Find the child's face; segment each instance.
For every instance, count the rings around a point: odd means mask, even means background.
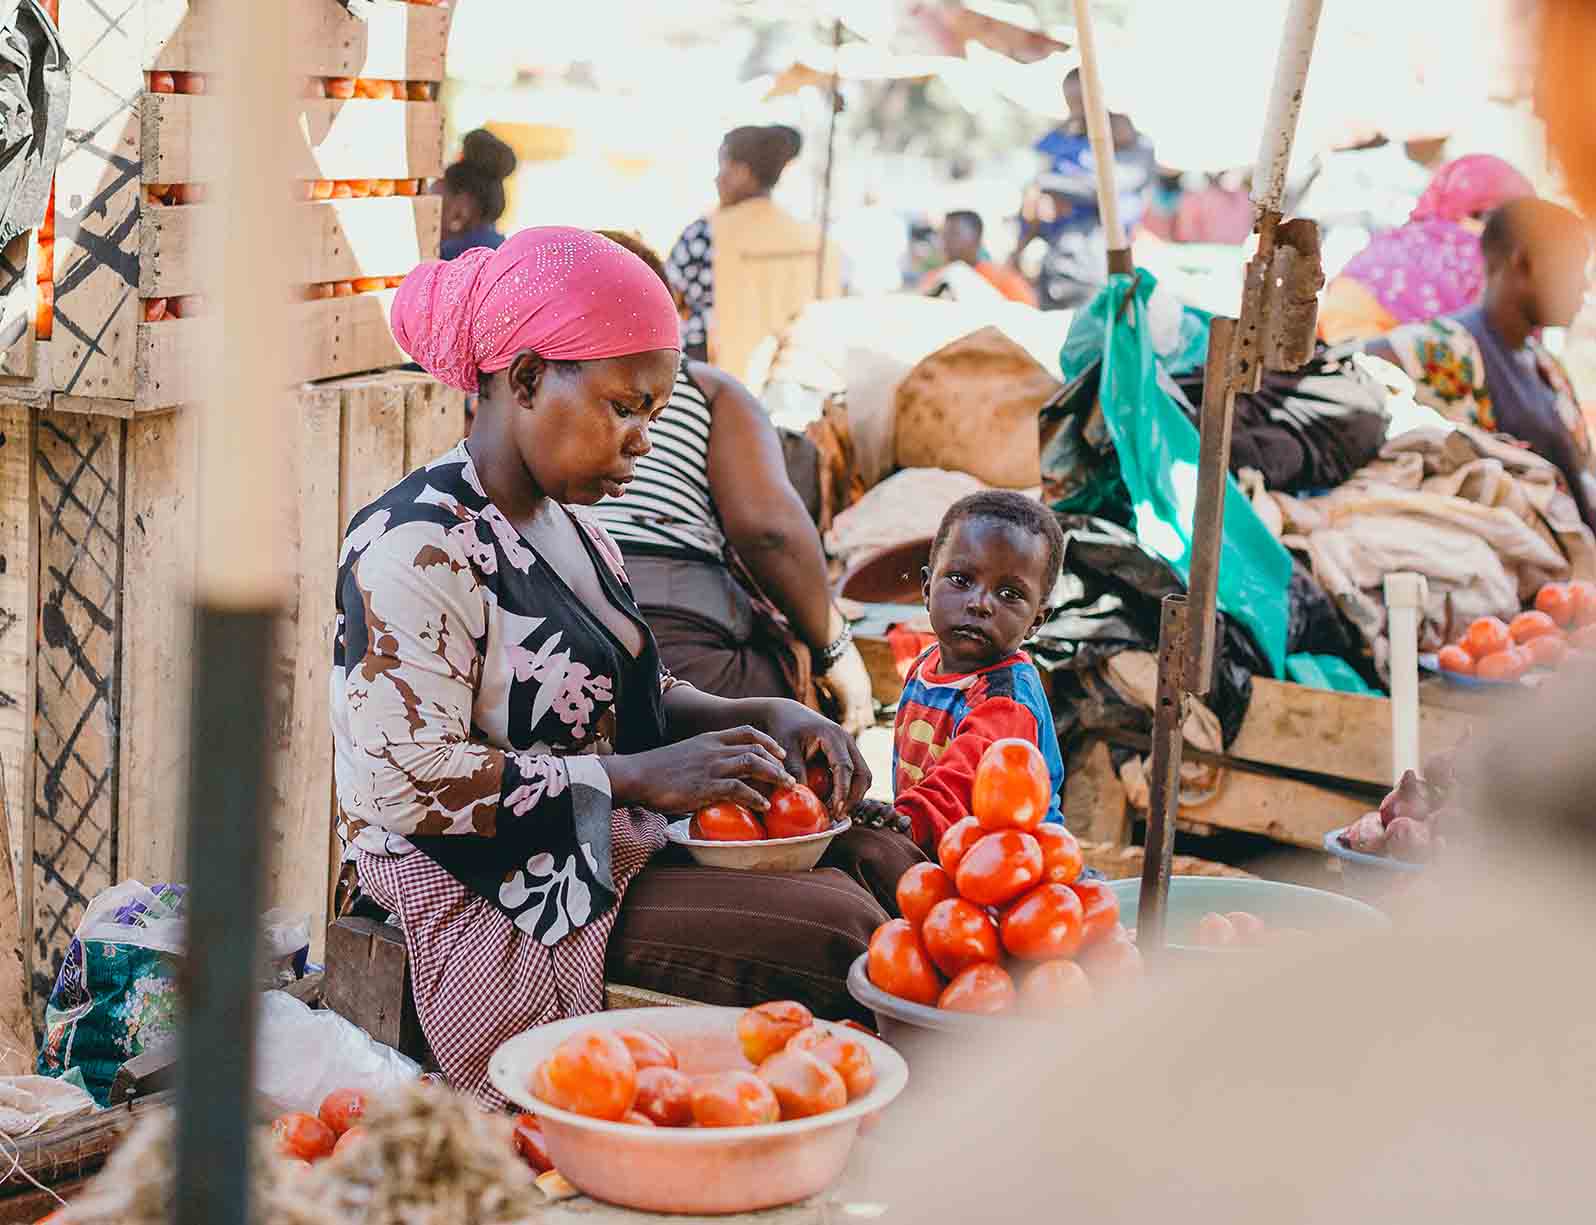
[[[481,212],[475,196],[468,192],[444,191],[442,211],[442,227],[446,236],[456,237],[464,234],[479,225]]]
[[[1003,520],[974,516],[959,520],[935,557],[925,581],[924,594],[932,625],[940,645],[943,670],[964,673],[996,664],[1014,652],[1041,623],[1046,595],[1043,577],[1050,553],[1047,540]]]

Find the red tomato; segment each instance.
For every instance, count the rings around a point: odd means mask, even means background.
[[[329,282],[321,282],[305,286],[304,296],[307,301],[325,300],[333,297],[333,285]]]
[[[1011,956],[1032,961],[1050,961],[1072,958],[1081,946],[1083,936],[1084,910],[1080,899],[1066,884],[1042,883],[1024,894],[1010,905],[1002,914],[1000,928],[1003,947]]]
[[[1074,882],[1069,886],[1083,904],[1083,932],[1082,947],[1086,948],[1113,934],[1119,926],[1119,907],[1117,898],[1106,882],[1094,880]]]
[[[395,276],[390,276],[386,278],[386,288],[391,289],[396,289],[402,284],[405,278],[400,274]]]
[[[951,877],[954,873],[961,858],[985,833],[977,819],[972,816],[963,818],[949,827],[938,842],[937,855],[940,865]]]
[[[899,879],[895,893],[900,914],[918,930],[932,908],[938,903],[958,896],[952,879],[945,870],[935,864],[924,862],[915,864],[905,871]]]
[[[406,98],[410,101],[419,101],[423,102],[431,100],[431,85],[428,81],[408,81],[406,88]]]
[[[347,199],[353,197],[353,190],[349,181],[334,181],[331,187],[329,199]],[[350,282],[338,282],[345,285]]]
[[[154,71],[149,74],[149,92],[170,94],[176,92],[176,86],[174,76],[170,71]]]
[[[1556,633],[1558,628],[1556,622],[1547,613],[1537,611],[1519,613],[1509,624],[1510,636],[1515,644],[1523,645],[1536,638]]]
[[[1569,646],[1581,651],[1596,651],[1596,624],[1577,627],[1569,636]],[[42,291],[44,286],[39,286]]]
[[[386,288],[386,279],[382,277],[360,277],[353,280],[352,285],[355,293],[363,293],[380,291]]]
[[[1569,645],[1560,632],[1531,639],[1523,649],[1529,653],[1534,667],[1553,669],[1560,667],[1568,656]]]
[[[876,1080],[870,1055],[864,1045],[851,1035],[831,1032],[819,1026],[812,1026],[794,1037],[787,1046],[787,1050],[808,1052],[834,1068],[842,1078],[850,1101],[870,1092]]]
[[[349,99],[354,97],[356,93],[356,79],[345,77],[331,77],[326,80],[325,88],[326,96],[333,99]]]
[[[515,1151],[533,1171],[539,1174],[545,1173],[553,1168],[540,1120],[533,1113],[521,1113],[514,1119],[513,1140]]]
[[[1041,848],[1043,857],[1043,882],[1071,885],[1078,879],[1084,864],[1077,839],[1058,821],[1045,821],[1032,832]]]
[[[1005,829],[1032,831],[1043,822],[1051,806],[1052,783],[1045,759],[1036,745],[1023,739],[1009,738],[996,741],[985,750],[976,769],[972,793],[972,811],[984,829],[990,832]]]
[[[778,791],[771,797],[770,806],[763,819],[769,838],[790,838],[820,833],[830,828],[831,820],[816,794],[807,786],[796,784]]]
[[[822,758],[808,763],[805,770],[805,781],[808,788],[823,802],[830,799],[833,789],[833,781],[829,763]]]
[[[311,181],[311,199],[316,200],[326,200],[332,197],[335,184],[329,180],[318,180]]]
[[[736,1031],[744,1055],[751,1064],[758,1066],[771,1056],[783,1050],[796,1035],[814,1024],[814,1016],[807,1007],[794,1001],[776,1001],[762,1004],[744,1011],[738,1019]]]
[[[1140,979],[1143,974],[1143,962],[1138,947],[1120,930],[1118,934],[1102,941],[1084,951],[1079,960],[1082,969],[1086,972],[1094,987],[1100,990],[1126,985]]]
[[[710,841],[761,841],[767,838],[764,824],[745,807],[732,803],[722,803],[707,806],[699,811],[690,821],[689,834],[696,839]]]
[[[942,988],[942,983],[914,928],[905,919],[894,919],[877,928],[870,941],[868,957],[868,977],[873,985],[891,995],[925,1005],[934,1005]]]
[[[1261,918],[1250,912],[1235,911],[1226,913],[1224,917],[1229,921],[1235,933],[1238,944],[1245,946],[1257,946],[1264,942],[1266,934],[1266,924]]]
[[[365,1126],[356,1124],[352,1126],[339,1137],[334,1148],[334,1154],[351,1149],[364,1142],[367,1132]]]
[[[639,1072],[646,1068],[660,1066],[671,1068],[678,1067],[677,1057],[663,1038],[647,1030],[633,1029],[616,1031],[616,1035],[627,1047]]]
[[[36,282],[48,282],[53,281],[54,266],[54,244],[53,239],[39,238],[36,243],[37,254],[36,269]]]
[[[952,979],[970,965],[980,962],[995,962],[999,956],[998,929],[991,917],[979,906],[962,898],[952,898],[937,903],[926,916],[920,931],[921,941],[928,955],[943,975]]]
[[[371,194],[371,179],[352,179],[346,181],[351,198],[368,198]]]
[[[844,1081],[837,1070],[807,1051],[783,1050],[764,1060],[758,1068],[758,1076],[770,1086],[778,1101],[782,1119],[805,1118],[839,1109],[847,1103],[848,1095]]]
[[[1511,647],[1479,658],[1476,667],[1476,674],[1480,679],[1496,681],[1516,681],[1527,672],[1532,662],[1532,657],[1523,649]]]
[[[1559,626],[1566,627],[1573,623],[1577,610],[1577,598],[1568,584],[1553,582],[1544,585],[1537,594],[1534,602],[1536,610],[1546,614]]]
[[[1041,849],[1036,839],[1029,834],[1016,830],[1005,830],[987,834],[972,846],[959,862],[954,876],[959,893],[964,898],[981,906],[1002,906],[1040,881],[1043,865]]]
[[[688,1127],[693,1121],[691,1079],[676,1068],[656,1065],[640,1070],[637,1080],[637,1092],[633,1108],[637,1112],[647,1117],[657,1125],[667,1127]]]
[[[176,92],[184,94],[199,95],[207,93],[207,80],[204,74],[193,72],[180,72],[172,74]]]
[[[533,1090],[539,1098],[556,1107],[585,1116],[611,1121],[619,1120],[632,1106],[636,1088],[636,1066],[625,1043],[613,1032],[593,1030],[565,1039],[538,1068],[534,1079]]]
[[[1438,654],[1438,666],[1444,671],[1462,675],[1473,675],[1476,669],[1475,660],[1463,646],[1456,644],[1449,644],[1442,647]]]
[[[390,80],[362,78],[358,78],[355,83],[355,96],[362,98],[376,100],[393,100],[393,84]]]
[[[1596,623],[1596,583],[1582,580],[1570,582],[1569,587],[1574,599],[1574,625],[1582,627]]]
[[[336,1145],[337,1138],[332,1129],[315,1116],[297,1112],[280,1116],[272,1124],[273,1139],[282,1155],[314,1162],[329,1155]]]
[[[1040,1013],[1056,1012],[1087,1005],[1094,1001],[1095,993],[1088,977],[1078,964],[1069,960],[1054,960],[1041,963],[1025,977],[1019,988],[1019,1001],[1023,1010]]]
[[[694,1121],[701,1127],[732,1127],[779,1122],[781,1114],[779,1103],[771,1087],[752,1071],[732,1070],[698,1077],[693,1080],[691,1102]]]
[[[1238,934],[1233,924],[1227,917],[1216,912],[1209,912],[1200,919],[1196,932],[1196,941],[1199,946],[1208,947],[1227,947],[1237,943]]]
[[[1002,967],[993,963],[980,963],[969,967],[949,983],[937,1001],[937,1007],[947,1010],[991,1015],[1009,1011],[1014,1007],[1017,996],[1012,979]]]
[[[395,181],[395,195],[406,197],[414,197],[419,194],[420,180],[412,179],[400,179]]]
[[[166,317],[168,304],[168,300],[164,297],[145,299],[143,305],[143,314],[144,322],[149,323],[158,321]]]
[[[377,198],[389,197],[395,195],[395,179],[374,179],[370,181],[372,186],[371,195]]]
[[[1462,644],[1477,661],[1487,656],[1507,650],[1512,646],[1512,639],[1506,624],[1496,617],[1484,617],[1473,622],[1465,634]]]
[[[341,1089],[331,1092],[322,1102],[317,1116],[338,1135],[343,1135],[364,1116],[367,1106],[366,1094],[356,1089]]]
[[[37,299],[35,309],[35,333],[37,339],[46,340],[51,338],[53,331],[53,311],[54,289],[53,282],[43,282],[36,285]]]

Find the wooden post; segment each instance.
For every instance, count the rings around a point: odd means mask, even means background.
[[[830,110],[828,118],[827,142],[822,187],[819,249],[816,274],[816,297],[820,298],[825,296],[827,278],[826,274],[832,200],[832,187],[838,110],[840,106],[840,51],[843,33],[843,23],[840,17],[833,21],[833,66],[828,94]]]
[[[1115,149],[1110,115],[1103,94],[1089,0],[1075,0],[1076,34],[1081,59],[1080,72],[1088,132],[1097,177],[1099,210],[1108,249],[1108,268],[1110,273],[1131,274],[1134,270],[1128,240],[1120,218],[1115,177]]]

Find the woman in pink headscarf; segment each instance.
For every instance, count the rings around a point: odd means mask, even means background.
[[[1376,236],[1327,286],[1319,315],[1320,337],[1330,343],[1381,335],[1401,325],[1452,313],[1475,303],[1484,286],[1485,268],[1479,241],[1484,215],[1508,201],[1536,194],[1528,180],[1505,161],[1487,154],[1463,156],[1440,167],[1405,224]]]
[[[648,864],[666,843],[665,816],[724,801],[764,811],[769,793],[813,761],[828,767],[838,816],[865,794],[870,774],[852,740],[833,724],[792,700],[725,701],[672,681],[633,599],[615,545],[580,509],[623,493],[672,389],[680,357],[678,315],[668,290],[637,256],[586,230],[542,228],[414,270],[398,290],[391,317],[397,341],[442,383],[481,394],[469,438],[408,476],[351,519],[342,547],[331,693],[340,833],[347,850],[339,910],[396,915],[405,933],[415,1005],[430,1050],[455,1088],[504,1105],[487,1080],[487,1061],[499,1043],[533,1025],[602,1008],[605,973],[726,1004],[793,995],[826,1016],[852,1013],[845,972],[886,914],[843,857],[838,870],[781,876]]]

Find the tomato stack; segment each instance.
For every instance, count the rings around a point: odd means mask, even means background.
[[[354,1146],[363,1140],[365,1133],[360,1121],[365,1115],[367,1104],[366,1096],[357,1089],[340,1089],[331,1093],[323,1100],[317,1114],[291,1113],[279,1117],[272,1123],[272,1135],[279,1154],[293,1161],[308,1165]]]
[[[1545,584],[1536,595],[1534,610],[1520,613],[1508,624],[1493,616],[1474,620],[1460,641],[1443,647],[1437,656],[1442,671],[1497,682],[1514,682],[1533,669],[1554,669],[1562,665],[1574,651],[1596,652],[1596,583],[1580,581]]]
[[[690,819],[689,836],[700,841],[753,842],[813,835],[830,829],[833,823],[822,802],[831,792],[831,778],[826,769],[810,764],[807,773],[808,785],[794,784],[776,791],[771,797],[769,807],[762,816],[739,804],[728,802],[709,805],[701,809]]]
[[[1118,900],[1105,883],[1080,879],[1083,863],[1076,839],[1057,822],[1045,822],[1053,789],[1045,761],[1035,745],[1016,739],[991,744],[978,765],[972,796],[973,814],[950,826],[938,845],[938,864],[921,863],[904,874],[896,890],[901,917],[880,926],[871,939],[868,958],[869,981],[886,993],[920,1004],[971,1013],[998,1014],[1014,1010],[1049,1011],[1090,1003],[1099,989],[1141,977],[1141,956],[1119,921]]]

